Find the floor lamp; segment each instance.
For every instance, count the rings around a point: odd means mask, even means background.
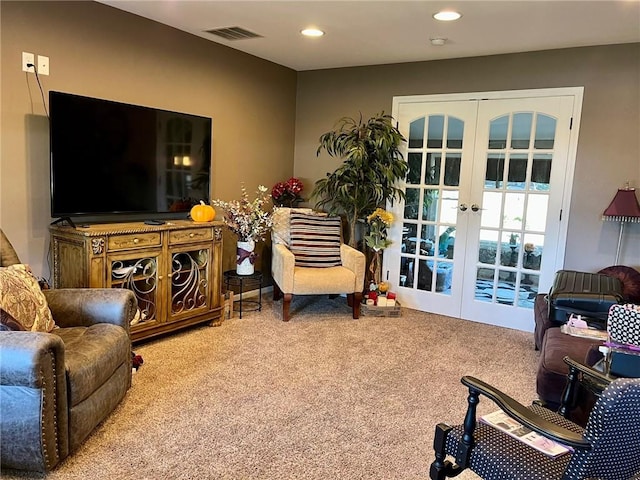
[[[624,228],[625,223],[640,223],[640,206],[636,197],[634,188],[629,188],[627,184],[626,188],[618,190],[614,198],[603,214],[602,219],[606,221],[613,221],[620,222],[620,228],[615,261],[615,265],[618,265]]]

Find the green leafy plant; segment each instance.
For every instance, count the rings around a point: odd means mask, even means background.
[[[316,182],[311,197],[316,200],[316,207],[326,209],[331,215],[344,214],[349,226],[348,244],[357,248],[356,227],[358,221],[362,221],[379,207],[398,199],[404,199],[404,191],[397,186],[397,182],[405,178],[408,168],[399,149],[400,145],[406,140],[392,122],[392,117],[382,112],[367,120],[344,117],[337,122],[336,129],[321,135],[317,152],[318,157],[324,149],[331,157],[339,157],[345,161],[335,170]]]

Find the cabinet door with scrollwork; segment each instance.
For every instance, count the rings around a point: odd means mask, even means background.
[[[212,291],[211,278],[213,254],[210,242],[206,244],[184,247],[170,250],[170,263],[169,267],[170,287],[170,296],[168,308],[168,316],[171,321],[186,315],[191,316],[195,314],[208,312],[212,306]]]
[[[159,311],[161,307],[158,300],[163,297],[159,294],[161,274],[160,250],[151,250],[134,256],[130,255],[109,255],[109,287],[114,288],[127,288],[135,293],[138,303],[138,311],[135,318],[131,323],[132,329],[140,328],[137,326],[155,324],[162,316]]]

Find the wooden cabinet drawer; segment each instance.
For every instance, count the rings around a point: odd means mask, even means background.
[[[187,243],[195,241],[208,240],[212,240],[213,236],[212,228],[192,228],[194,229],[189,229],[170,231],[169,236],[169,244],[172,245],[183,243]]]
[[[132,248],[155,246],[161,246],[161,232],[152,232],[150,233],[141,233],[133,234],[113,235],[108,237],[108,251],[114,251]]]

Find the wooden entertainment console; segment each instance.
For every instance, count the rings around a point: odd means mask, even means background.
[[[70,226],[52,225],[50,229],[54,288],[128,288],[134,292],[138,300],[140,315],[131,327],[131,341],[140,340],[169,332],[198,323],[209,322],[213,325],[222,319],[222,222],[195,222],[187,220],[169,220],[163,225],[148,225],[142,222],[98,224],[75,228]]]

